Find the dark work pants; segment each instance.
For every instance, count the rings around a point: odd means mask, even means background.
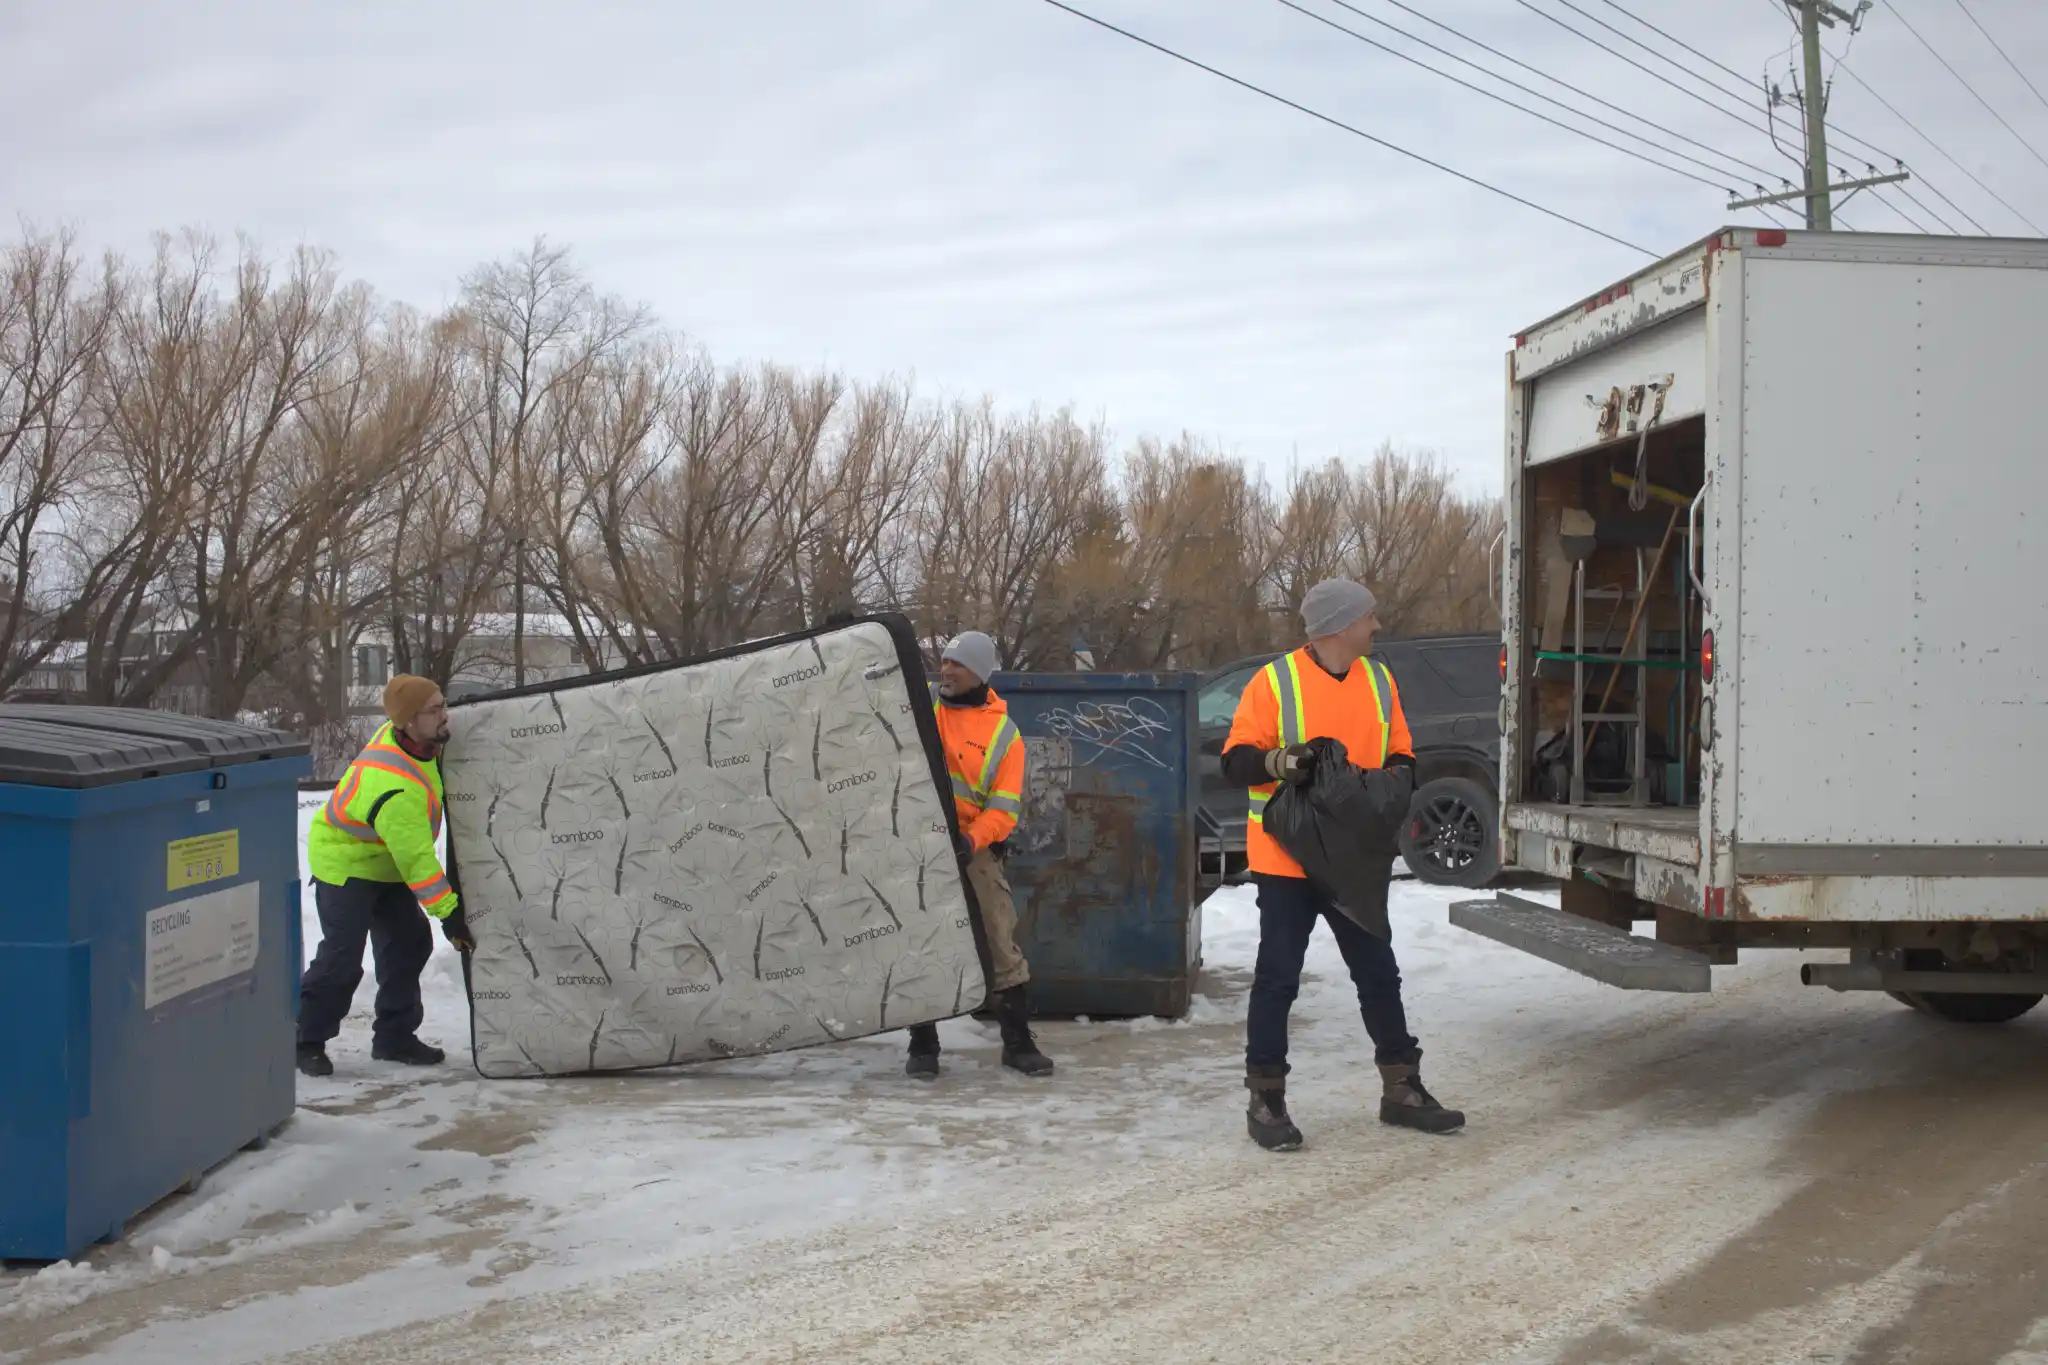
[[[313,962],[302,979],[298,1032],[300,1045],[324,1045],[338,1034],[363,975],[363,957],[366,940],[374,949],[377,986],[373,1046],[397,1045],[415,1036],[424,1016],[419,981],[433,949],[430,921],[407,886],[352,878],[342,886],[314,883],[322,937]]]
[[[1287,1070],[1287,1032],[1290,1009],[1297,996],[1306,950],[1318,919],[1327,920],[1356,988],[1362,1017],[1381,1065],[1405,1061],[1419,1045],[1408,1029],[1401,995],[1399,970],[1391,944],[1372,935],[1349,919],[1322,888],[1304,878],[1256,875],[1255,880],[1260,911],[1260,940],[1249,1003],[1246,1058],[1248,1067]]]

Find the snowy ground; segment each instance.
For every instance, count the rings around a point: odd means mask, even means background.
[[[1205,976],[1187,1022],[1050,1023],[1040,1031],[1060,1074],[1036,1083],[999,1069],[992,1028],[946,1024],[947,1074],[928,1088],[901,1077],[900,1036],[664,1074],[545,1083],[483,1082],[463,1064],[422,1076],[367,1058],[367,984],[327,1082],[302,1082],[300,1116],[266,1152],[243,1154],[86,1263],[0,1278],[0,1361],[245,1362],[611,1365],[648,1361],[1529,1361],[2048,1363],[2048,1020],[1981,1032],[1937,1025],[1877,998],[1800,989],[1791,953],[1720,971],[1709,997],[1633,996],[1602,988],[1448,927],[1447,893],[1405,882],[1394,888],[1395,931],[1433,1086],[1474,1115],[1466,1135],[1430,1140],[1376,1123],[1376,1082],[1335,945],[1319,932],[1295,1018],[1293,1107],[1311,1145],[1291,1157],[1258,1153],[1242,1133],[1241,1024],[1258,923],[1249,890],[1224,890],[1205,905]],[[426,1034],[462,1054],[468,1034],[456,963],[443,947],[428,970]]]

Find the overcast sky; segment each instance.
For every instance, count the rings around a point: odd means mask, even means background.
[[[244,231],[269,248],[321,244],[382,292],[428,308],[447,303],[464,271],[543,235],[570,244],[599,287],[646,304],[724,359],[832,365],[853,378],[913,373],[926,391],[1074,409],[1125,436],[1190,431],[1283,476],[1290,462],[1365,454],[1382,439],[1441,450],[1473,492],[1498,489],[1503,354],[1514,330],[1634,271],[1647,257],[1474,188],[1031,0],[241,0],[0,0],[0,189],[17,218],[134,252],[160,227]],[[1538,123],[1267,0],[1073,0],[1077,7],[1660,254],[1734,219],[1713,189]],[[1711,102],[1716,95],[1569,8],[1573,6],[1730,87],[1737,81],[1632,21],[1635,13],[1738,72],[1785,76],[1791,28],[1776,0],[1585,0],[1405,0],[1409,7],[1723,154],[1789,171],[1765,134],[1644,73],[1648,66]],[[2048,90],[2048,5],[2028,1],[1879,0],[1846,64],[2021,214],[2048,225],[2048,166],[2020,141],[2048,151],[2048,109],[1968,20],[1973,13],[2036,84]],[[1968,231],[1935,188],[1996,234],[2034,233],[1846,76],[1837,77],[1830,120],[1926,173],[1918,198]],[[1348,0],[1358,9],[1503,71],[1514,69],[1383,0]],[[1484,82],[1330,0],[1298,4]],[[1906,29],[1915,26],[2018,132],[2009,134]],[[1859,229],[1905,230],[1905,221],[1865,197],[1844,214]],[[1629,55],[1621,61],[1531,11],[1549,12]],[[1587,101],[1518,70],[1515,77],[1583,108]],[[1665,147],[1716,160],[1703,148],[1643,129]]]

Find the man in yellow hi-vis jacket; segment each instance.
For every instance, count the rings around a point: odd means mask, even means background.
[[[337,1035],[363,974],[365,939],[374,947],[378,987],[372,1053],[375,1059],[418,1065],[439,1064],[446,1054],[416,1037],[423,1015],[419,978],[433,951],[428,916],[440,920],[449,942],[464,952],[471,948],[459,903],[436,849],[443,822],[443,791],[438,758],[451,733],[448,710],[440,688],[427,679],[401,674],[388,683],[383,699],[388,721],[350,766],[314,820],[308,838],[309,870],[314,881],[323,940],[302,981],[296,1058],[300,1072],[317,1078],[334,1072],[325,1045]]]

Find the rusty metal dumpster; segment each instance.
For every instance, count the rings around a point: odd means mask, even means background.
[[[1029,1000],[1041,1016],[1180,1016],[1186,1012],[1200,960],[1200,912],[1198,903],[1196,674],[1179,672],[1000,673],[992,679],[1027,747],[1025,810],[1009,844],[1008,871],[1019,914],[1018,940],[1031,965]]]

